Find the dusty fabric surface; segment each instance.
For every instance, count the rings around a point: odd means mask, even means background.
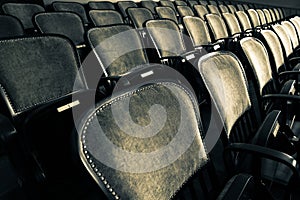
[[[236,15],[238,19],[241,24],[242,27],[241,27],[243,31],[245,31],[251,29],[252,27],[251,23],[247,15],[244,11],[238,11],[237,10]]]
[[[280,72],[280,68],[284,65],[284,60],[283,53],[282,49],[281,44],[277,36],[273,31],[269,30],[265,30],[261,31],[261,33],[264,38],[269,46],[274,58],[277,71],[277,73]]]
[[[253,27],[257,27],[261,25],[260,22],[258,14],[256,11],[257,10],[251,9],[250,9],[246,12],[248,12],[248,14],[250,17],[251,22]]]
[[[240,44],[244,52],[257,80],[258,85],[259,87],[259,91],[261,95],[263,94],[263,90],[267,83],[272,80],[272,71],[267,51],[261,42],[255,38],[251,37],[247,38],[245,38],[240,41]]]
[[[223,39],[228,37],[228,34],[226,26],[223,20],[219,15],[213,14],[209,14],[205,16],[207,20],[208,24],[210,27],[213,33],[214,39],[215,40]]]
[[[143,28],[146,21],[154,19],[153,15],[152,14],[149,9],[143,8],[128,8],[127,12],[135,27],[138,28]]]
[[[68,37],[75,45],[84,44],[85,40],[84,39],[84,27],[83,23],[81,19],[78,15],[74,13],[62,12],[55,12],[51,13],[41,13],[35,16],[34,20],[37,25],[39,29],[42,33],[51,34],[59,34]]]
[[[153,20],[146,22],[146,27],[159,52],[161,58],[165,57],[174,56],[178,56],[185,52],[185,47],[180,30],[175,22],[168,20],[160,19],[162,20]],[[164,36],[168,35],[168,37]]]
[[[126,25],[119,25],[115,26],[96,28],[90,29],[88,32],[88,39],[90,44],[95,50],[100,59],[101,63],[106,70],[109,76],[120,75],[127,72],[133,68],[144,64],[149,63],[146,56],[141,42],[140,37],[137,31]]]
[[[177,8],[178,12],[181,17],[190,16],[194,16],[194,14],[191,8],[187,6],[177,6]]]
[[[32,19],[35,14],[41,12],[45,12],[44,8],[39,5],[33,4],[14,3],[6,3],[2,5],[2,8],[5,14],[11,15],[16,17],[17,18],[21,21],[24,28],[25,29],[27,29],[34,28],[34,24],[32,23]]]
[[[98,111],[93,111],[86,120],[81,137],[82,145],[86,146],[86,156],[84,162],[89,163],[91,158],[92,162],[87,165],[97,167],[89,172],[95,174],[100,184],[109,184],[108,191],[112,194],[118,195],[122,199],[155,199],[159,200],[170,199],[195,172],[208,160],[205,151],[200,135],[198,124],[198,118],[195,114],[196,106],[187,92],[177,85],[168,83],[160,83],[154,85],[146,86],[133,93],[129,93],[122,95],[117,98],[102,104],[98,106]],[[100,177],[105,177],[103,181]]]
[[[223,13],[222,15],[229,28],[231,36],[232,35],[234,35],[242,32],[240,28],[239,23],[237,19],[233,14],[229,13]]]
[[[173,20],[177,25],[178,23],[178,19],[177,19],[175,11],[170,7],[156,7],[156,11],[159,17],[160,18],[164,19],[168,19]]]
[[[288,34],[287,33],[284,29],[282,25],[276,24],[277,25],[273,25],[272,27],[275,32],[279,37],[282,42],[282,44],[283,44],[286,55],[286,57],[289,57],[293,52],[293,47],[290,39]]]
[[[224,122],[225,129],[229,137],[232,128],[237,119],[245,113],[249,109],[251,105],[250,100],[248,93],[246,78],[240,62],[232,53],[229,52],[219,53],[212,53],[208,54],[199,60],[198,67],[201,75],[214,103],[215,103],[219,113]]]
[[[78,3],[72,2],[55,2],[52,4],[55,11],[64,11],[73,12],[79,15],[84,23],[89,23],[84,7],[84,6]]]
[[[89,13],[90,17],[92,21],[95,26],[103,26],[110,25],[123,24],[124,22],[121,15],[118,12],[114,10],[91,10]]]
[[[2,15],[0,18],[0,27],[1,25],[0,34],[0,38],[7,38],[11,37],[22,36],[24,33],[23,27],[21,23],[17,18],[10,16],[6,15]]]
[[[204,5],[195,5],[194,8],[197,14],[200,18],[204,20],[206,18],[204,16],[209,13],[207,9]]]
[[[201,18],[195,17],[184,17],[183,20],[185,26],[193,43],[194,46],[198,46],[211,44],[211,40],[208,29],[205,23]]]
[[[66,40],[58,37],[37,37],[33,38],[26,38],[6,40],[2,40],[0,43],[0,83],[15,112],[20,112],[29,109],[34,106],[53,100],[73,92],[73,89],[77,89],[84,88],[82,82],[78,85],[74,85],[78,70],[78,59],[75,55],[73,46]]]

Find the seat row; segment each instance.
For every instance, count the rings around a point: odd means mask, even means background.
[[[230,6],[226,9],[219,10],[215,5],[206,5],[212,7],[206,7],[203,5],[196,4],[191,7],[181,4],[175,7],[161,2],[161,6],[157,6],[157,2],[141,2],[145,6],[149,4],[153,4],[153,8],[147,7],[150,9],[144,8],[137,8],[137,4],[133,2],[118,2],[119,11],[114,8],[110,2],[95,2],[90,4],[94,4],[98,5],[98,10],[90,10],[89,16],[94,25],[98,27],[122,23],[131,24],[136,28],[142,28],[143,24],[146,20],[159,18],[162,19],[166,18],[174,21],[180,26],[183,31],[183,18],[189,16],[199,16],[202,20],[206,20],[206,15],[211,14],[219,15],[227,21],[235,17],[231,15],[236,15],[241,31],[244,31],[261,26],[267,26],[279,22],[285,17],[282,10],[278,8],[268,9],[251,9],[243,11],[237,11],[237,9],[230,9]],[[20,36],[30,32],[29,35],[46,34],[58,34],[63,35],[71,39],[77,47],[80,54],[83,60],[89,50],[85,40],[85,32],[90,28],[86,26],[88,23],[82,15],[84,10],[75,8],[81,4],[64,3],[57,2],[53,3],[54,12],[46,12],[41,6],[33,4],[25,4],[7,3],[2,6],[4,11],[7,15],[0,16],[2,17],[0,26],[3,27],[1,35],[2,38],[16,36]],[[228,25],[229,31],[233,34],[240,30]],[[104,6],[105,10],[101,10],[100,4]],[[141,17],[137,15],[141,14]],[[16,17],[16,19],[10,16]],[[166,2],[173,3],[168,1]]]

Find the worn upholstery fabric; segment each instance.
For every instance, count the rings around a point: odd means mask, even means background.
[[[281,20],[281,17],[279,12],[277,8],[273,8],[274,14],[275,12],[276,19],[277,21]]]
[[[261,25],[260,22],[259,16],[257,12],[255,11],[257,10],[251,9],[250,9],[247,11],[251,21],[253,27],[256,28],[254,27],[259,27]]]
[[[115,10],[114,4],[112,2],[106,1],[102,1],[104,2],[89,2],[88,5],[91,11],[92,10]]]
[[[251,105],[249,96],[248,91],[245,73],[243,69],[239,60],[232,53],[228,52],[213,52],[215,53],[210,53],[202,57],[199,61],[198,65],[199,71],[208,90],[214,103],[215,103],[219,113],[224,123],[224,127],[226,132],[229,138],[233,126],[238,119],[240,117],[249,109]]]
[[[108,74],[112,76],[116,75],[120,75],[127,72],[131,69],[140,65],[148,63],[147,57],[146,56],[141,42],[140,37],[137,31],[126,25],[120,25],[116,26],[113,26],[97,28],[90,29],[87,34],[88,34],[88,39],[90,44],[95,50],[100,59],[101,63],[106,70]]]
[[[261,33],[268,45],[271,51],[272,55],[272,56],[275,62],[275,66],[278,74],[281,71],[283,71],[283,69],[279,69],[284,66],[284,56],[280,41],[276,34],[273,31],[269,30],[262,30]]]
[[[154,18],[151,12],[146,8],[128,8],[127,11],[128,14],[136,29],[137,28],[143,28],[144,25],[146,21],[154,19]]]
[[[92,21],[95,26],[103,26],[110,25],[123,24],[124,22],[121,15],[117,11],[113,10],[91,10],[89,13],[90,17]]]
[[[174,2],[176,6],[187,6],[187,3],[185,1],[181,0],[175,0]]]
[[[220,8],[221,13],[229,13],[229,10],[227,6],[223,5],[219,5],[219,10]]]
[[[201,0],[199,1],[200,5],[204,5],[204,6],[208,5],[208,2],[203,0]]]
[[[12,16],[6,15],[0,15],[0,28],[1,26],[0,33],[0,37],[1,39],[4,38],[20,36],[24,35],[24,31],[21,23],[18,19]]]
[[[271,8],[268,9],[268,10],[270,14],[272,22],[275,22],[277,19],[276,15],[273,9]]]
[[[148,9],[148,11],[149,9],[154,16],[156,14],[155,7],[159,6],[158,5],[156,2],[152,1],[141,1],[141,6]]]
[[[191,8],[187,6],[177,6],[177,8],[178,12],[181,17],[190,16],[194,16],[194,14]]]
[[[220,11],[219,11],[217,6],[213,5],[207,5],[207,7],[211,14],[216,14],[220,16],[221,15]]]
[[[177,11],[175,7],[175,6],[172,1],[167,0],[163,0],[161,1],[160,2],[161,6],[165,7],[169,7],[173,9],[175,13]]]
[[[204,16],[209,13],[207,9],[204,5],[196,5],[194,7],[196,14],[197,12],[197,16],[198,16],[204,20],[206,18]]]
[[[242,30],[245,31],[252,29],[252,26],[250,20],[247,15],[244,11],[238,11],[237,13],[236,11],[236,15],[241,25]]]
[[[292,43],[290,39],[288,34],[287,33],[284,29],[282,25],[277,24],[272,26],[273,29],[280,39],[284,48],[286,55],[286,57],[288,57],[293,54],[293,50]]]
[[[260,9],[258,9],[256,10],[259,16],[259,17],[261,24],[262,25],[266,25],[267,23],[264,12]]]
[[[173,21],[169,20],[151,20],[146,23],[146,27],[150,35],[150,36],[154,42],[161,58],[172,56],[179,56],[183,53],[185,52],[185,46],[182,37],[181,33],[177,25]],[[168,35],[168,37],[164,36]]]
[[[175,11],[170,7],[157,7],[155,8],[157,13],[157,16],[158,14],[159,18],[164,19],[168,19],[173,20],[177,25],[178,23],[178,19],[177,19]]]
[[[280,14],[281,18],[281,19],[285,18],[286,14],[285,13],[281,8],[277,8]]]
[[[73,2],[54,2],[52,5],[55,11],[64,11],[73,12],[79,15],[84,23],[85,24],[89,23],[85,10],[82,4]]]
[[[202,45],[206,45],[211,44],[211,40],[208,29],[205,23],[202,19],[198,17],[194,17],[188,16],[189,17],[184,17],[183,20],[184,24],[193,43],[193,44],[194,47],[198,47]]]
[[[244,7],[240,4],[238,4],[236,5],[238,10],[241,11],[245,11]]]
[[[127,16],[127,8],[134,7],[139,7],[132,1],[119,1],[117,4],[124,18],[127,18],[128,14]]]
[[[295,16],[294,18],[290,19],[290,20],[295,27],[298,35],[298,39],[300,40],[300,20],[299,22]]]
[[[268,9],[264,9],[262,10],[264,13],[266,18],[266,22],[269,24],[272,23],[272,19],[270,13]]]
[[[218,5],[216,1],[209,0],[208,3],[209,1],[209,5],[213,5],[216,6]]]
[[[299,41],[297,33],[294,26],[293,25],[290,21],[284,21],[281,23],[283,27],[286,31],[290,37],[294,49],[298,48],[299,44]]]
[[[213,34],[215,40],[223,39],[228,37],[228,34],[226,26],[223,20],[219,15],[213,14],[209,14],[205,16],[207,20],[209,26]]]
[[[91,111],[88,116],[84,118],[83,124],[79,128],[79,142],[82,160],[90,173],[95,179],[99,185],[103,185],[111,198],[146,200],[164,200],[171,199],[182,187],[192,175],[206,163],[208,159],[202,142],[198,125],[198,115],[195,115],[195,110],[197,106],[186,91],[179,86],[172,83],[164,82],[148,86],[144,86],[137,90],[117,96],[111,100],[100,104],[96,109]],[[152,134],[151,137],[143,137],[145,133]],[[121,115],[119,120],[116,119],[116,115]]]
[[[224,19],[225,23],[226,21],[227,26],[229,29],[231,36],[236,35],[234,34],[238,34],[242,32],[240,28],[239,23],[237,19],[233,14],[229,13],[223,13],[222,15]]]
[[[195,5],[198,5],[199,3],[197,1],[193,0],[189,1],[188,2],[188,6],[193,9]]]
[[[247,37],[249,38],[245,38],[240,41],[240,44],[246,56],[251,68],[253,69],[255,77],[256,77],[259,87],[260,96],[261,95],[263,95],[263,90],[267,83],[271,81],[272,79],[272,72],[270,63],[267,51],[264,46],[260,41],[255,38],[251,37]]]
[[[229,9],[230,13],[235,14],[237,11],[236,7],[233,5],[227,5],[228,9]]]
[[[49,13],[42,13],[35,15],[34,20],[40,32],[48,34],[59,34],[67,37],[72,40],[72,42],[76,45],[82,44],[85,42],[84,39],[84,27],[83,23],[81,19],[78,15],[74,13],[62,12],[53,12]]]
[[[78,70],[78,59],[75,55],[73,46],[65,39],[57,37],[48,37],[22,38],[18,39],[2,40],[0,43],[0,79],[1,89],[5,94],[6,98],[8,98],[10,106],[12,107],[14,114],[27,110],[35,106],[54,100],[71,93],[75,90],[84,88],[83,82],[77,82],[79,85],[74,85]]]
[[[25,29],[29,29],[34,28],[34,26],[32,22],[32,17],[37,13],[46,11],[44,9],[44,8],[39,5],[35,4],[31,4],[15,3],[6,3],[2,5],[2,9],[4,13],[10,15],[14,16],[20,20],[21,21],[24,28]]]
[[[250,9],[249,4],[243,4],[243,6],[245,10],[249,10]]]

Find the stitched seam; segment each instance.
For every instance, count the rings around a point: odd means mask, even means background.
[[[16,112],[16,110],[13,103],[12,102],[9,96],[8,95],[8,94],[2,84],[0,84],[0,86],[9,103],[11,106],[14,112]]]

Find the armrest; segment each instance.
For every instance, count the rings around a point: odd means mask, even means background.
[[[285,165],[292,170],[295,175],[299,177],[298,165],[296,160],[291,156],[285,153],[279,151],[264,147],[252,144],[238,143],[232,143],[226,148],[224,153],[227,153],[228,151],[235,152],[243,152],[251,154],[255,154],[253,155],[258,156],[261,158],[265,158],[273,160],[281,163]]]
[[[300,102],[300,96],[295,95],[283,94],[269,94],[265,95],[261,98],[264,100],[280,100],[287,101]]]
[[[275,135],[277,131],[278,125],[278,120],[281,113],[282,112],[278,110],[274,110],[266,116],[266,117],[259,129],[255,135],[252,141],[252,145],[253,144],[261,146],[266,146],[272,133],[274,135]]]
[[[287,76],[291,77],[292,75],[293,79],[299,78],[298,77],[299,74],[300,76],[300,71],[286,71],[282,72],[278,74],[279,78],[286,77]]]
[[[288,62],[289,62],[291,66],[296,66],[300,61],[300,57],[293,57],[289,59]]]
[[[4,151],[5,150],[5,146],[12,141],[15,136],[17,132],[15,128],[10,121],[6,116],[0,114],[0,153]]]

